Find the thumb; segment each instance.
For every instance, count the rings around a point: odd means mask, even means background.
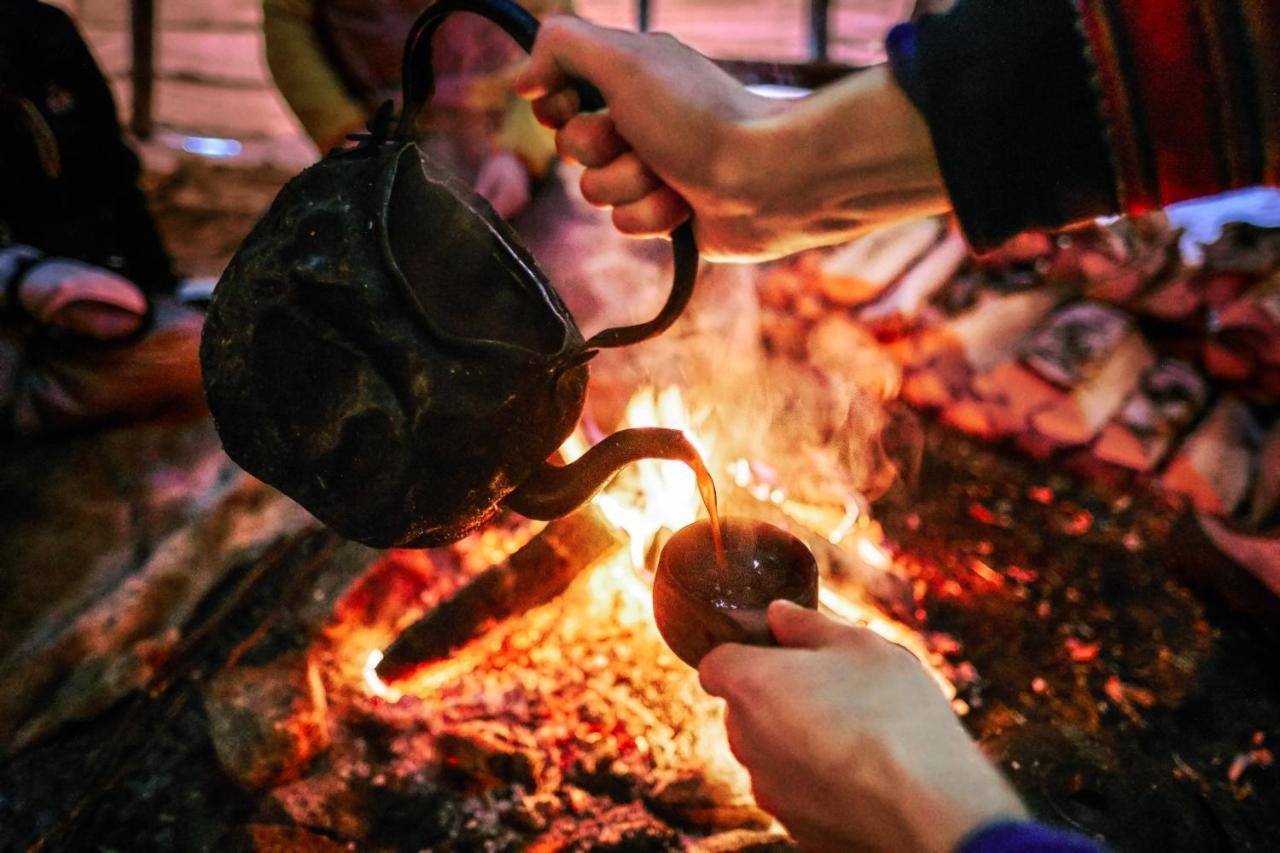
[[[812,609],[806,608],[786,600],[779,599],[772,602],[768,610],[769,627],[780,646],[785,647],[814,649],[838,643],[847,627]]]

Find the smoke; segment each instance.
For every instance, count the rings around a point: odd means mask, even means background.
[[[692,413],[693,427],[713,450],[710,468],[719,480],[730,463],[742,457],[756,464],[794,499],[840,505],[854,499],[875,500],[896,483],[913,479],[922,443],[919,427],[909,413],[891,403],[900,385],[900,368],[848,314],[833,311],[808,329],[804,345],[791,353],[769,352],[763,342],[771,318],[761,307],[756,285],[766,268],[746,265],[703,264],[693,301],[679,321],[664,334],[636,346],[601,353],[592,363],[587,414],[593,426],[606,433],[619,427],[628,400],[641,387],[680,387]],[[628,240],[612,229],[607,214],[588,208],[572,189],[577,173],[566,170],[566,191],[559,201],[570,210],[559,212],[560,228],[532,249],[587,334],[608,326],[644,321],[655,314],[669,291],[671,271],[669,243]]]

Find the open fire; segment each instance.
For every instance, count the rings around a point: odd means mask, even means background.
[[[26,749],[6,770],[19,799],[0,802],[0,827],[67,846],[164,846],[177,830],[188,848],[360,849],[785,849],[786,834],[752,803],[749,781],[725,745],[720,707],[664,645],[654,627],[649,579],[663,542],[700,512],[692,477],[682,465],[645,462],[626,469],[589,509],[543,527],[508,515],[455,547],[382,553],[345,541],[226,462],[207,423],[175,438],[153,426],[101,437],[66,458],[34,448],[12,481],[50,484],[35,507],[59,506],[57,550],[31,533],[17,504],[8,520],[18,602],[49,595],[50,615],[9,660],[0,725]],[[707,269],[697,309],[662,341],[596,359],[589,416],[564,451],[570,457],[620,425],[676,426],[692,436],[717,478],[723,511],[787,528],[813,550],[822,573],[821,606],[909,648],[928,665],[973,732],[1041,818],[1103,835],[1123,849],[1251,849],[1276,836],[1274,640],[1250,621],[1271,600],[1255,592],[1217,598],[1237,578],[1152,481],[1194,486],[1193,504],[1235,503],[1235,518],[1274,518],[1275,404],[1240,401],[1241,383],[1190,402],[1211,414],[1191,421],[1144,386],[1090,444],[1040,463],[957,437],[946,424],[1030,447],[1028,432],[1081,422],[1056,417],[1100,387],[1093,364],[1115,356],[1081,351],[1087,375],[1069,389],[1040,384],[1011,338],[1039,324],[1068,333],[1057,279],[1036,290],[1027,264],[947,274],[905,327],[858,325],[874,311],[814,296],[806,260],[751,273],[725,266]],[[939,411],[914,459],[884,441],[887,458],[928,486],[868,506],[886,483],[873,444],[888,427],[899,386],[907,403]],[[425,624],[431,661],[402,678],[378,680],[379,658]],[[1155,474],[1094,489],[1075,481],[1118,447]],[[618,251],[604,268],[563,265],[613,292],[620,277],[646,267]],[[46,567],[93,565],[94,597]],[[1220,457],[1248,462],[1209,482],[1187,476]],[[1054,269],[1093,243],[1047,243]],[[123,713],[98,715],[132,688],[150,691]],[[954,346],[927,344],[939,327],[969,363],[953,370]],[[119,486],[143,474],[136,499],[121,500]],[[1136,416],[1156,412],[1156,432]],[[667,277],[652,272],[659,297]]]
[[[696,673],[668,651],[653,621],[651,580],[656,554],[671,533],[694,521],[703,511],[692,472],[678,463],[645,460],[623,471],[584,513],[613,531],[614,544],[581,571],[562,594],[504,618],[488,619],[450,655],[388,685],[375,670],[397,633],[465,591],[468,585],[565,520],[540,530],[527,522],[499,523],[448,550],[451,565],[445,566],[437,553],[393,552],[341,601],[325,638],[326,654],[348,683],[334,692],[353,694],[353,704],[372,719],[424,730],[416,745],[402,742],[406,767],[435,766],[435,775],[471,786],[513,786],[512,808],[542,809],[553,836],[556,816],[580,818],[587,800],[606,810],[628,802],[648,830],[650,817],[700,837],[715,832],[744,832],[781,840],[781,829],[752,803],[748,776],[729,751],[722,723],[722,704],[700,691]],[[829,568],[821,589],[821,607],[839,618],[864,625],[912,651],[926,663],[949,698],[955,695],[940,655],[931,651],[922,634],[892,617],[867,592],[867,575],[894,575],[896,564],[879,528],[855,500],[841,506],[821,506],[792,499],[767,464],[740,457],[725,461],[701,413],[688,407],[678,387],[642,388],[628,402],[624,426],[672,426],[688,433],[716,475],[724,505],[734,514],[762,517],[788,527],[820,550],[819,562]],[[573,460],[590,446],[590,422],[568,439],[561,453]],[[833,559],[858,568],[855,584],[845,572],[830,570]]]

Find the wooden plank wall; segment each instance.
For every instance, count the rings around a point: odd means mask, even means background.
[[[260,0],[156,0],[156,76],[154,98],[154,120],[157,127],[191,135],[216,136],[255,140],[300,135],[299,127],[273,85],[263,54]],[[129,16],[129,0],[62,0],[62,4],[76,17],[114,89],[122,116],[128,116],[131,98]]]
[[[154,121],[157,128],[184,134],[268,141],[302,136],[286,104],[275,90],[264,58],[261,31],[261,0],[156,0],[157,16]],[[652,29],[671,32],[703,51],[716,56],[784,61],[804,59],[807,47],[808,0],[651,0]],[[53,0],[76,17],[115,89],[122,116],[129,116],[130,94],[129,0]],[[860,42],[858,33],[882,28],[884,11],[911,5],[912,0],[839,0],[831,5],[831,55],[835,60],[856,61],[865,54],[865,36]],[[577,0],[582,15],[610,26],[633,28],[636,20],[636,0]],[[868,5],[883,11],[869,17]]]

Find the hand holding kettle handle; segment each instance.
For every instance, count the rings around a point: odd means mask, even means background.
[[[469,12],[483,16],[501,27],[526,51],[531,51],[539,29],[539,20],[512,0],[437,0],[417,18],[407,38],[402,67],[403,109],[396,136],[406,139],[411,138],[417,115],[434,93],[434,75],[431,62],[433,36],[446,17],[454,12]],[[611,348],[633,344],[655,336],[666,330],[681,314],[691,298],[697,275],[698,251],[690,222],[684,222],[671,235],[674,260],[673,287],[665,303],[654,319],[644,323],[602,330],[585,342],[586,349]],[[599,91],[585,81],[575,81],[582,110],[591,112],[605,107]]]

